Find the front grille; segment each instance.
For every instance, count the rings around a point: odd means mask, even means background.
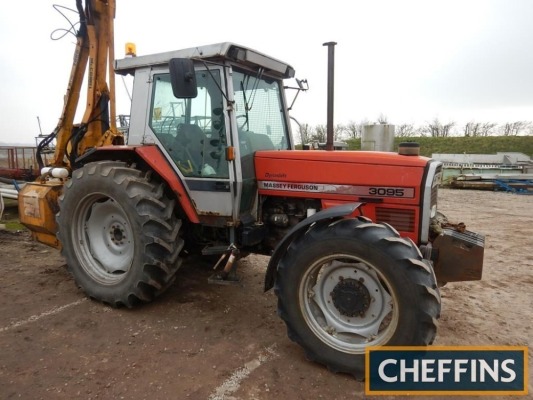
[[[393,226],[396,230],[404,232],[414,232],[415,220],[415,209],[384,208],[386,207],[376,207],[376,219],[378,223],[387,223]]]

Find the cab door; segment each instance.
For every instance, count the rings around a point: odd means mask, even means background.
[[[227,132],[228,121],[225,113],[226,105],[221,90],[225,85],[222,69],[217,67],[195,69],[197,89],[197,96],[193,98],[176,98],[173,93],[169,71],[153,71],[151,75],[152,95],[148,119],[148,127],[184,183],[203,223],[215,226],[225,226],[234,220],[234,191],[232,183],[235,175],[233,162],[226,159],[226,150],[229,142]]]

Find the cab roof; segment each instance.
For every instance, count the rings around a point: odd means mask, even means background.
[[[122,75],[133,74],[136,69],[149,66],[164,65],[168,65],[171,58],[188,58],[222,62],[228,60],[233,61],[254,68],[262,67],[269,72],[281,78],[289,78],[294,77],[294,69],[288,64],[252,49],[234,43],[226,42],[185,49],[135,57],[126,58],[115,61],[115,72]]]

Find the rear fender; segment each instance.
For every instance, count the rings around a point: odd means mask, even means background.
[[[350,203],[329,208],[321,211],[302,221],[293,227],[288,233],[277,245],[271,257],[266,271],[264,287],[265,292],[271,289],[275,285],[277,267],[280,260],[283,255],[287,250],[290,244],[296,239],[306,232],[311,225],[321,223],[329,223],[334,220],[349,217],[354,217],[362,203]]]
[[[76,160],[77,163],[85,163],[94,161],[109,160],[117,160],[133,162],[137,162],[141,160],[150,167],[164,180],[176,196],[182,208],[190,222],[195,223],[200,222],[194,206],[180,178],[172,168],[167,160],[156,145],[135,146],[124,146],[104,146],[92,149]]]

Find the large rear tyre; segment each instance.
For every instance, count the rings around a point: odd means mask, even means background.
[[[420,253],[412,241],[400,238],[397,232],[389,225],[371,223],[368,219],[361,217],[356,219],[345,219],[330,223],[318,223],[292,243],[279,263],[275,289],[278,299],[278,313],[287,325],[289,338],[302,346],[310,360],[326,365],[332,371],[353,374],[357,379],[364,380],[365,350],[368,346],[399,345],[430,345],[436,336],[437,320],[440,315],[440,298],[433,270],[422,261]]]
[[[181,261],[178,255],[183,245],[182,239],[178,236],[181,222],[175,215],[175,202],[165,196],[164,185],[151,179],[151,174],[137,170],[121,162],[92,162],[73,172],[72,179],[66,183],[63,195],[59,198],[60,212],[57,217],[58,227],[58,237],[62,244],[62,253],[77,284],[91,298],[116,307],[123,306],[132,307],[141,302],[149,302],[166,289],[174,280]]]

